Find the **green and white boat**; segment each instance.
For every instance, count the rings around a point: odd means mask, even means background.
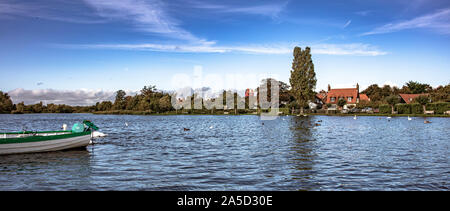
[[[86,147],[91,143],[93,132],[99,128],[86,119],[83,124],[77,123],[72,127],[72,130],[54,131],[33,131],[11,132],[0,132],[0,155],[27,153],[47,152]]]

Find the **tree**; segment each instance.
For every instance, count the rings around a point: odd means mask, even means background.
[[[149,97],[153,95],[154,92],[155,94],[156,90],[156,86],[152,85],[147,86],[149,87],[145,86],[143,87],[145,88],[141,89],[141,94],[145,97]]]
[[[31,106],[33,114],[34,113],[39,113],[43,112],[44,108],[42,101],[39,103],[35,104]]]
[[[25,106],[23,101],[19,103],[16,105],[16,110],[13,112],[21,114],[25,112]]]
[[[137,107],[139,103],[140,98],[139,98],[140,96],[139,95],[135,95],[134,97],[129,96],[125,99],[127,99],[126,110],[137,110]],[[127,98],[130,97],[129,99]]]
[[[159,102],[159,106],[161,110],[161,111],[165,112],[166,111],[170,111],[172,108],[171,102],[171,98],[170,95],[166,95],[161,98],[160,98]]]
[[[381,95],[382,90],[377,84],[373,84],[369,86],[364,90],[360,93],[366,94],[372,101],[379,101],[383,99],[382,93]]]
[[[341,98],[340,98],[337,103],[338,106],[342,108],[343,108],[343,106],[347,103],[345,99]]]
[[[261,81],[261,85],[259,86],[257,90],[262,92],[263,91],[267,93],[267,101],[270,102],[271,102],[272,98],[272,91],[271,86],[272,88],[272,83],[277,82],[279,87],[279,93],[274,93],[278,95],[279,99],[280,106],[281,106],[281,102],[285,102],[289,103],[291,99],[290,86],[284,82],[271,78],[266,78]]]
[[[121,110],[125,108],[126,106],[126,102],[125,98],[126,92],[122,90],[118,90],[116,93],[115,101],[113,106],[115,110]]]
[[[414,94],[427,93],[431,91],[432,89],[432,87],[428,84],[423,84],[418,82],[412,81],[410,81],[405,84],[400,91],[402,92],[400,93]]]
[[[101,111],[107,111],[111,109],[113,105],[112,106],[112,102],[108,101],[102,101],[101,103],[97,104],[97,106],[96,110]]]
[[[394,114],[394,108],[395,104],[399,103],[399,101],[400,101],[398,96],[394,95],[391,95],[387,97],[386,96],[385,100],[391,107],[392,111],[392,114]]]
[[[438,86],[437,88],[433,89],[431,93],[429,94],[432,96],[430,96],[433,102],[450,102],[450,84],[449,84],[445,86]]]
[[[415,102],[420,104],[422,105],[424,114],[426,113],[426,104],[430,102],[430,101],[429,97],[425,95],[423,95],[416,97],[414,100]]]
[[[317,79],[314,70],[314,65],[311,56],[309,46],[304,51],[299,47],[295,47],[293,54],[294,58],[293,60],[291,73],[290,80],[291,90],[293,95],[300,107],[300,113],[303,114],[303,108],[307,105],[308,101],[313,99],[315,93],[314,90],[316,86]]]
[[[12,101],[9,96],[8,93],[3,93],[1,90],[0,93],[0,113],[11,113],[11,112],[13,109],[13,105]]]

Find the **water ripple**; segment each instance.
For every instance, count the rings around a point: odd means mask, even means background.
[[[432,124],[423,124],[421,117],[408,122],[405,117],[392,118],[390,122],[376,117],[359,117],[356,121],[351,117],[312,116],[308,117],[284,117],[271,121],[264,121],[255,116],[135,116],[75,114],[32,114],[28,115],[0,115],[0,131],[19,131],[24,127],[35,130],[58,130],[62,124],[72,124],[87,118],[98,125],[107,137],[95,140],[95,144],[85,150],[2,156],[0,160],[0,190],[448,190],[450,186],[448,180],[450,172],[449,150],[450,142],[450,118],[433,118]]]

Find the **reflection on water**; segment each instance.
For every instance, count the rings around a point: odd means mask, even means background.
[[[69,125],[87,118],[100,127],[107,137],[96,140],[96,144],[84,150],[4,156],[0,156],[0,190],[449,190],[448,177],[450,172],[449,149],[450,126],[448,118],[431,118],[432,124],[423,124],[423,118],[414,118],[411,122],[405,117],[393,118],[389,121],[378,117],[360,117],[356,120],[351,117],[311,116],[307,117],[285,116],[272,121],[264,121],[255,116],[131,116],[76,114],[34,114],[30,115],[0,115],[0,131],[18,131],[24,127],[35,130],[58,130],[64,123]]]
[[[319,123],[316,123],[313,118],[307,117],[293,117],[290,121],[291,125],[290,128],[293,134],[293,145],[291,149],[295,154],[293,159],[293,163],[296,170],[293,172],[292,177],[293,180],[298,180],[297,182],[300,190],[313,190],[315,185],[312,181],[315,173],[315,169],[313,167],[315,157],[314,150],[314,138],[311,133],[311,128],[319,126]]]

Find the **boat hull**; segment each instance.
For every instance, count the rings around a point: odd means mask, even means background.
[[[89,145],[91,140],[91,135],[87,133],[87,135],[51,140],[33,142],[17,143],[4,144],[0,144],[0,155],[30,153],[46,152],[63,150],[77,148],[85,147]]]

